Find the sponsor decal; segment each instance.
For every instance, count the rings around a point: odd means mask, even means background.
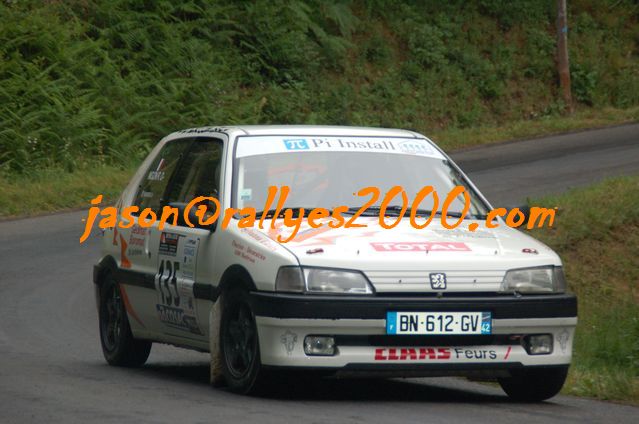
[[[301,242],[307,240],[332,229],[328,226],[323,226],[318,228],[314,228],[310,227],[302,230],[298,232],[293,236],[290,228],[286,227],[282,221],[274,222],[276,220],[272,220],[272,225],[268,232],[268,236],[274,240],[278,240],[278,237],[284,236],[288,236],[293,237],[293,242]]]
[[[271,239],[265,236],[260,232],[253,229],[244,228],[239,230],[243,233],[246,234],[266,248],[271,251],[277,251],[277,247]]]
[[[178,131],[178,133],[187,134],[198,133],[196,134],[211,132],[224,133],[228,131],[227,128],[223,127],[197,127],[199,128],[194,128],[182,130]]]
[[[259,252],[252,249],[250,248],[252,247],[247,247],[247,254],[257,259],[262,261],[266,259],[264,255]]]
[[[234,254],[239,257],[252,263],[255,263],[256,260],[264,261],[266,258],[263,254],[253,249],[249,246],[245,246],[241,243],[237,241],[233,240],[232,245],[234,249]]]
[[[183,249],[183,256],[182,277],[192,281],[196,280],[195,279],[195,262],[197,254],[198,246],[198,240],[194,239],[187,239],[185,245]]]
[[[160,321],[169,326],[179,329],[186,330],[194,334],[202,335],[202,333],[194,316],[186,315],[183,309],[159,304],[156,304],[156,307]]]
[[[307,150],[310,148],[306,139],[284,139],[283,141],[285,146],[287,150]]]
[[[177,251],[178,244],[180,235],[179,234],[162,232],[161,237],[160,235],[159,253],[164,255],[171,256],[175,256]]]
[[[284,139],[283,141],[287,150],[329,150],[345,151],[349,150],[382,151],[394,151],[398,150],[405,153],[413,154],[418,151],[423,152],[420,154],[432,154],[433,150],[428,148],[426,144],[422,145],[417,141],[408,141],[399,143],[399,147],[405,143],[411,143],[397,149],[391,140],[382,140],[359,138],[352,138],[348,139],[325,137],[327,138],[295,139]]]
[[[426,252],[443,251],[468,251],[472,250],[464,243],[460,242],[372,242],[371,245],[376,251],[387,252],[395,251],[396,252],[411,252],[422,251]]]
[[[398,143],[397,147],[401,152],[409,154],[424,155],[433,155],[434,149],[428,143],[422,140],[410,140]]]
[[[495,360],[498,356],[496,350],[485,349],[481,349],[455,348],[454,353],[457,359],[482,360],[482,359]],[[509,350],[507,350],[506,356],[509,355],[511,347],[509,345]]]
[[[288,356],[292,355],[295,345],[298,339],[298,338],[297,334],[293,333],[289,330],[286,331],[286,332],[281,335],[280,340],[284,347]]]
[[[127,254],[129,257],[142,256],[144,253],[142,249],[138,248],[133,248],[129,247]]]
[[[128,245],[128,250],[127,252],[128,256],[142,256],[144,253],[143,249],[145,244],[145,240],[147,232],[147,229],[139,226],[134,226],[131,230]]]
[[[376,348],[374,357],[375,361],[398,360],[404,361],[417,360],[449,360],[451,357],[451,348],[443,347],[439,348],[429,347],[427,348]]]
[[[147,177],[148,180],[155,181],[161,181],[163,180],[165,176],[165,172],[162,170],[166,167],[166,162],[164,158],[162,158],[158,164],[158,165],[154,171],[150,171]]]
[[[199,245],[199,239],[177,234],[163,232],[160,236],[160,247],[158,257],[158,269],[155,280],[157,299],[156,309],[160,321],[171,328],[185,331],[199,335],[203,334],[198,322],[197,313],[197,306],[194,298],[193,287],[195,278],[196,262]]]
[[[349,136],[333,137],[335,136],[295,138],[284,138],[276,136],[253,136],[249,137],[241,137],[236,153],[238,157],[243,157],[274,153],[319,151],[326,152],[361,152],[386,153],[423,156],[443,159],[443,155],[432,146],[430,141],[426,139],[395,137],[371,137]]]
[[[460,347],[426,347],[412,348],[389,347],[385,348],[374,348],[374,361],[439,361],[462,360],[477,360],[488,361],[497,360],[499,357],[497,350],[488,348],[478,348],[474,347],[470,348]],[[508,359],[511,349],[509,346],[504,359]]]
[[[446,275],[445,273],[430,273],[429,276],[431,288],[434,290],[444,290],[447,288],[447,284]]]
[[[333,150],[341,150],[339,151],[350,150],[377,151],[395,151],[396,149],[394,145],[391,141],[381,140],[376,140],[356,139],[346,140],[339,138],[335,139],[325,138],[311,138],[312,147],[316,149]]]

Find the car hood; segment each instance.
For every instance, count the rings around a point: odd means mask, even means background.
[[[413,291],[417,288],[426,289],[429,273],[442,272],[447,274],[449,290],[468,291],[497,291],[508,269],[548,265],[561,265],[558,256],[548,247],[524,233],[501,224],[495,229],[482,229],[483,221],[464,221],[461,226],[453,230],[445,228],[435,219],[426,229],[417,229],[411,226],[408,219],[404,219],[394,229],[385,229],[379,226],[377,218],[360,217],[356,222],[366,227],[333,229],[326,225],[319,228],[311,228],[305,220],[294,239],[280,245],[294,254],[301,265],[361,270],[365,273],[377,291]],[[275,229],[265,226],[263,232],[277,242],[278,236],[286,240],[293,230],[282,225],[282,220],[277,220]],[[473,233],[466,228],[471,222],[476,222],[481,226]]]

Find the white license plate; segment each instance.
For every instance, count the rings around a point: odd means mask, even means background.
[[[386,323],[386,334],[429,335],[488,335],[492,333],[492,321],[490,312],[387,312]]]

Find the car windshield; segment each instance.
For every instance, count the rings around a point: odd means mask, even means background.
[[[293,138],[268,136],[270,137],[238,137],[233,180],[233,208],[252,207],[259,211],[264,210],[269,186],[290,186],[290,192],[285,203],[286,207],[322,208],[331,209],[343,205],[357,209],[370,199],[370,195],[360,197],[355,194],[362,188],[374,186],[380,189],[380,196],[372,206],[372,210],[381,204],[387,191],[396,186],[402,186],[406,191],[409,209],[417,193],[425,186],[433,186],[439,197],[438,207],[434,210],[440,211],[448,193],[456,186],[464,186],[470,198],[470,209],[467,218],[486,216],[487,207],[458,171],[426,140],[398,138],[345,137]],[[449,206],[448,213],[459,215],[464,208],[464,197],[460,194]],[[428,195],[416,208],[430,211],[434,209],[433,195]],[[402,206],[402,196],[398,195],[390,201],[389,206]]]

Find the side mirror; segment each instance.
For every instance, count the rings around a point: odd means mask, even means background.
[[[207,219],[216,212],[217,206],[214,202],[207,200],[201,204],[205,204],[207,208],[207,212],[205,214],[204,218]],[[217,226],[217,222],[221,217],[218,216],[218,220],[217,218],[211,225],[205,226],[201,226],[198,228],[206,228],[213,232],[215,231]],[[218,199],[217,192],[216,190],[215,193],[215,199]],[[191,222],[194,222],[190,216]]]
[[[517,228],[525,228],[529,221],[531,213],[530,208],[528,205],[522,205],[518,206],[506,206],[505,208],[507,212],[506,213],[503,217],[505,220],[505,217],[509,215],[512,211],[517,209],[524,215],[524,219],[523,223]]]

